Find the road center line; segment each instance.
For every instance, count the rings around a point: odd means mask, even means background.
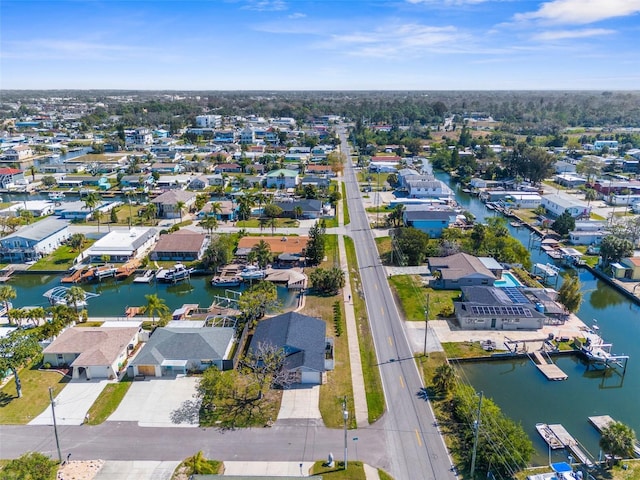
[[[402,388],[405,388],[405,384],[403,380],[403,377],[401,376],[398,378],[400,379],[400,383]]]
[[[420,436],[420,435],[417,429],[416,428],[415,432],[418,443],[421,448],[422,446],[422,442]]]
[[[388,341],[390,346],[393,346],[393,342],[391,337],[388,337]]]

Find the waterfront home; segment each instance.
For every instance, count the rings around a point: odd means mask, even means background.
[[[203,371],[210,367],[214,366],[220,370],[227,370],[233,367],[232,356],[235,334],[235,329],[231,327],[215,327],[183,328],[166,327],[155,329],[153,333],[134,360],[130,364],[130,371],[133,376],[146,376],[157,377],[183,375],[193,371]]]
[[[205,175],[206,180],[207,178],[208,186],[210,186],[217,187],[215,186],[225,187],[227,183],[226,178],[223,174],[219,173],[214,173],[216,174]]]
[[[502,201],[507,208],[518,209],[534,209],[541,205],[542,198],[539,194],[535,193],[521,193],[511,192],[504,196]]]
[[[496,280],[496,276],[487,268],[479,258],[465,253],[459,253],[445,257],[428,257],[427,262],[431,273],[435,278],[429,283],[433,288],[446,289],[460,289],[464,286],[492,286]]]
[[[10,185],[14,185],[25,180],[23,171],[18,169],[12,168],[0,168],[0,189],[8,189]]]
[[[285,253],[304,257],[309,239],[307,236],[246,236],[239,240],[236,252],[236,257],[246,257],[253,247],[262,241],[266,242],[269,245],[272,256],[276,256]]]
[[[462,293],[460,301],[454,301],[454,308],[456,319],[463,330],[536,330],[542,328],[546,321],[546,317],[539,306],[530,302],[519,289],[514,289],[508,293],[504,289],[486,286],[475,286],[471,287],[461,287]]]
[[[240,164],[234,163],[220,163],[222,164],[215,165],[214,169],[213,169],[215,173],[242,173],[242,168]]]
[[[2,257],[2,261],[13,263],[22,263],[37,260],[43,256],[50,254],[63,244],[70,236],[68,225],[65,221],[53,218],[47,218],[37,222],[23,227],[16,231],[0,239],[0,252]]]
[[[408,189],[408,183],[407,183],[409,179],[420,177],[420,173],[413,169],[408,168],[404,168],[397,171],[398,183],[398,189]]]
[[[617,263],[611,265],[613,272],[613,277],[619,279],[629,280],[636,281],[640,280],[640,257],[628,257],[621,260]]]
[[[452,190],[443,182],[430,175],[410,176],[406,181],[409,198],[435,198],[447,200],[453,198],[454,195]]]
[[[165,163],[159,162],[155,163],[148,168],[151,173],[166,174],[173,174],[180,173],[184,171],[184,167],[179,163],[170,162],[172,163]]]
[[[591,210],[591,206],[580,200],[573,198],[569,198],[563,195],[557,194],[550,194],[542,196],[541,206],[550,214],[556,218],[565,212],[568,212],[573,218],[589,218]]]
[[[2,161],[6,163],[20,162],[34,156],[34,152],[31,146],[25,145],[18,145],[5,150],[2,156]]]
[[[152,175],[148,174],[136,174],[134,175],[126,175],[121,178],[120,183],[120,187],[126,187],[143,188],[152,186],[154,182]]]
[[[83,258],[88,258],[90,262],[100,262],[104,261],[122,263],[134,258],[141,258],[156,244],[158,237],[158,231],[154,228],[133,228],[127,231],[111,231],[103,237],[98,240],[89,248],[83,252]]]
[[[0,211],[0,216],[9,217],[7,216],[19,217],[22,211],[30,212],[35,217],[43,217],[52,214],[54,206],[52,202],[43,200],[28,200],[15,203]]]
[[[312,185],[318,188],[325,189],[329,187],[331,182],[329,178],[325,177],[316,176],[310,175],[305,175],[301,180],[301,184],[303,187],[307,185]]]
[[[405,226],[412,227],[417,229],[429,235],[430,238],[440,238],[444,229],[448,228],[455,223],[457,214],[453,210],[447,209],[437,209],[429,204],[424,205],[406,205],[403,214],[403,222]]]
[[[181,218],[181,211],[178,207],[178,202],[182,202],[184,205],[184,209],[188,209],[195,203],[196,197],[196,193],[180,190],[170,190],[160,195],[152,200],[151,201],[157,208],[157,216],[161,218]]]
[[[277,169],[267,173],[266,178],[266,188],[277,188],[279,189],[294,188],[300,183],[300,178],[297,171],[286,169]]]
[[[333,353],[333,340],[326,337],[326,324],[323,320],[294,312],[290,312],[262,320],[257,325],[248,350],[259,354],[261,347],[273,347],[284,352],[285,356],[283,368],[290,375],[289,379],[292,383],[307,384],[322,384],[325,370],[332,370],[334,366]]]
[[[60,219],[72,220],[88,221],[91,217],[93,213],[92,209],[88,208],[84,201],[79,201],[63,202],[53,207],[53,211],[55,215],[59,216]],[[104,213],[108,212],[115,207],[121,204],[121,202],[113,202],[99,201],[94,210],[100,211]]]
[[[120,371],[125,365],[129,355],[139,342],[141,327],[73,327],[65,330],[48,346],[43,351],[43,363],[56,367],[70,367],[72,371],[72,379],[78,379],[84,376],[88,380],[95,378],[102,378],[115,379]]]
[[[398,156],[372,156],[369,165],[369,171],[373,172],[384,173],[393,173],[397,172],[399,164],[402,160],[402,158]]]
[[[316,175],[320,175],[335,176],[335,173],[330,165],[308,165],[306,168],[306,173]]]
[[[202,176],[193,177],[189,182],[187,188],[190,190],[202,190],[208,187],[209,185],[208,179],[205,176],[201,175]]]
[[[161,235],[150,256],[152,260],[194,261],[199,260],[203,255],[209,243],[209,241],[206,235],[183,230],[175,232]]]
[[[603,238],[611,234],[607,229],[607,222],[597,221],[577,221],[575,224],[575,229],[569,233],[571,243],[575,245],[600,245]]]

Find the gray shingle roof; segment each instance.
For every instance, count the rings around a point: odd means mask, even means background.
[[[289,312],[284,314],[260,321],[257,326],[251,342],[250,349],[255,349],[259,343],[268,344],[284,349],[287,356],[285,364],[286,369],[293,369],[302,366],[317,371],[324,371],[324,361],[326,330],[326,325],[323,320],[293,312]]]
[[[151,336],[149,340],[131,364],[136,365],[158,365],[164,360],[200,360],[205,359],[218,360],[223,359],[228,346],[234,336],[234,329],[229,327],[207,327],[202,329],[184,328],[157,328]]]

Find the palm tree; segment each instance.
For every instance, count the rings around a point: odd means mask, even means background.
[[[634,441],[636,440],[634,431],[628,426],[620,422],[613,422],[603,429],[601,438],[599,444],[600,448],[606,453],[609,453],[613,458],[614,464],[617,458],[630,458],[633,454]]]
[[[125,194],[129,208],[129,217],[128,219],[129,225],[130,228],[132,224],[132,212],[131,197],[133,194],[133,192],[129,191],[128,190]]]
[[[100,204],[102,200],[99,195],[95,192],[89,192],[84,199],[84,206],[81,208],[86,208],[90,210],[92,214],[92,217],[95,217],[95,210]],[[100,228],[100,217],[97,218],[98,224],[98,232]]]
[[[207,216],[206,218],[200,221],[200,226],[206,229],[209,234],[209,235],[218,228],[218,219],[212,216]]]
[[[17,294],[14,288],[9,285],[4,285],[0,287],[0,302],[4,303],[5,315],[9,311],[11,307],[9,301],[16,298]]]
[[[260,268],[264,269],[271,259],[272,257],[270,245],[264,240],[260,240],[250,251],[255,252],[255,258],[257,261]]]
[[[178,211],[180,215],[180,222],[182,222],[182,214],[184,209],[186,205],[184,201],[177,201],[175,205],[175,207]]]
[[[73,233],[69,239],[69,245],[71,249],[79,253],[81,251],[82,247],[83,246],[86,239],[85,235],[81,233]]]
[[[293,211],[295,219],[297,220],[299,216],[301,216],[303,213],[303,208],[298,205],[294,207]]]
[[[156,204],[152,203],[150,203],[145,207],[144,212],[144,217],[145,221],[149,221],[155,218],[157,213],[157,208]]]
[[[145,308],[146,313],[147,313],[153,324],[155,324],[155,317],[156,313],[162,318],[170,313],[170,309],[165,303],[164,299],[160,298],[157,294],[148,294],[144,296],[147,301]]]
[[[215,201],[217,202],[212,202],[211,207],[211,213],[215,216],[216,216],[222,213],[222,206],[221,202],[219,202]]]
[[[86,298],[86,293],[81,287],[77,286],[71,286],[67,291],[65,295],[65,299],[68,304],[72,304],[77,312],[78,310],[78,306],[84,302]]]

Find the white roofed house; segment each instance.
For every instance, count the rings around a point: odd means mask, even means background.
[[[420,175],[416,177],[414,176],[407,179],[406,182],[408,193],[410,198],[430,198],[449,199],[453,198],[453,191],[441,181],[429,175],[425,176]]]
[[[112,231],[97,241],[88,249],[84,253],[84,257],[89,257],[90,262],[97,262],[102,261],[106,256],[109,262],[126,262],[131,259],[143,257],[155,244],[158,238],[158,233],[156,229],[152,228],[141,229],[137,228],[133,228],[128,231]]]
[[[606,222],[594,221],[578,221],[575,225],[575,229],[569,233],[571,243],[575,245],[600,245],[604,237],[611,234],[610,233],[607,228]]]
[[[68,223],[62,220],[52,218],[48,218],[43,220],[21,228],[21,229],[0,239],[0,251],[3,261],[24,263],[23,262],[36,260],[54,251],[64,243],[70,237]]]
[[[556,194],[550,194],[542,196],[541,204],[545,209],[549,213],[555,217],[562,215],[566,210],[573,218],[589,218],[591,210],[591,207],[586,203],[576,199],[570,198]]]

